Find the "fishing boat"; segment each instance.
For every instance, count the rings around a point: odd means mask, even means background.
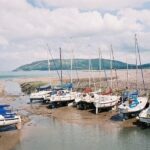
[[[145,109],[140,113],[138,117],[139,121],[147,125],[150,125],[150,105],[149,107]]]
[[[11,111],[10,106],[11,105],[0,105],[0,127],[3,127],[11,125],[15,125],[17,129],[21,129],[21,117],[15,113]]]

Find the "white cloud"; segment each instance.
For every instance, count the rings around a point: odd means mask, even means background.
[[[3,46],[8,45],[8,41],[3,37],[0,36],[0,46]]]
[[[1,33],[6,37],[11,39],[24,38],[39,38],[44,37],[42,38],[51,37],[56,37],[77,36],[81,36],[97,34],[103,32],[103,31],[112,33],[117,32],[121,32],[125,30],[129,30],[138,31],[142,30],[142,26],[141,24],[136,22],[136,19],[132,17],[126,17],[126,15],[128,16],[128,12],[123,15],[120,17],[107,13],[102,17],[101,13],[97,11],[80,12],[78,9],[74,8],[62,8],[51,11],[45,9],[35,8],[31,7],[31,6],[24,2],[25,6],[21,3],[17,8],[13,1],[12,7],[10,7],[10,1],[8,7],[6,5],[4,10],[4,8],[0,10],[0,19]],[[150,10],[146,12],[149,15]],[[19,0],[15,0],[17,4],[17,2]],[[145,11],[143,15],[145,17]],[[22,7],[22,9],[19,8]]]
[[[58,54],[57,50],[61,45],[65,52],[64,56],[69,58],[70,53],[69,55],[68,51],[74,48],[76,57],[84,57],[88,58],[89,52],[92,57],[96,57],[98,52],[98,47],[102,48],[104,52],[104,57],[108,57],[108,53],[109,45],[112,43],[116,52],[117,59],[124,60],[124,58],[120,57],[129,51],[133,51],[134,47],[134,42],[133,37],[134,33],[138,33],[139,37],[140,45],[143,50],[144,62],[149,62],[149,59],[147,55],[148,51],[146,51],[150,46],[149,40],[150,36],[149,30],[150,26],[150,10],[138,10],[131,8],[125,8],[117,11],[116,14],[112,14],[109,12],[103,14],[95,8],[95,10],[81,11],[77,8],[81,8],[85,2],[84,0],[78,1],[60,1],[60,4],[57,0],[53,1],[53,0],[46,1],[53,5],[56,3],[58,7],[67,7],[65,8],[59,8],[51,10],[44,8],[40,8],[34,7],[25,0],[0,0],[0,53],[2,50],[3,54],[0,58],[3,62],[9,58],[10,63],[13,67],[37,59],[46,59],[46,52],[43,47],[48,43],[53,50],[54,56],[57,58]],[[133,6],[137,1],[139,5],[147,0],[143,1],[134,0],[130,2],[128,0],[120,2],[119,0],[113,1],[93,1],[87,0],[85,7],[91,6],[91,8],[100,7],[97,2],[101,2],[101,6],[105,7],[109,3],[109,7],[126,7]],[[75,8],[69,8],[73,6],[74,4]]]
[[[134,7],[138,7],[145,3],[146,2],[150,2],[149,0],[29,0],[33,2],[37,5],[42,6],[46,4],[52,7],[67,7],[86,9],[95,9],[95,8],[107,10],[114,10],[123,8]]]

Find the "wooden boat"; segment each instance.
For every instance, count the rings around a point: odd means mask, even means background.
[[[15,125],[17,129],[21,129],[21,117],[15,113],[14,113],[10,110],[10,106],[8,105],[0,105],[0,127],[8,126],[11,125]]]

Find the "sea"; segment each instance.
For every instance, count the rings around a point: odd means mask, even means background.
[[[18,78],[30,78],[35,77],[33,78],[38,77],[46,77],[59,78],[61,73],[61,71],[59,70],[57,71],[49,71],[51,72],[47,71],[9,71],[5,72],[7,71],[2,72],[1,70],[0,75],[0,80],[4,80]],[[81,71],[83,70],[77,71],[73,70],[72,72],[69,70],[64,70],[62,71],[63,77],[70,78],[72,73],[72,77],[76,78],[83,77],[88,77],[88,74],[86,73],[90,73],[92,75],[90,76],[98,75],[99,73],[99,71],[90,71],[90,72],[87,70],[85,70]]]

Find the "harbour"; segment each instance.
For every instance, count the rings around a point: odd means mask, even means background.
[[[150,52],[150,0],[91,0],[6,0],[0,0],[0,104],[0,150],[101,150],[150,150],[150,58],[149,60]]]
[[[5,97],[2,96],[1,103],[7,103],[14,107],[12,108],[18,109],[19,114],[21,114],[25,118],[23,121],[22,129],[18,131],[13,128],[2,129],[0,133],[1,138],[0,139],[0,149],[6,150],[11,149],[9,150],[41,149],[43,145],[45,150],[49,149],[50,146],[54,149],[74,149],[78,148],[87,149],[92,148],[96,149],[103,148],[110,150],[113,146],[113,149],[125,149],[123,150],[134,148],[141,150],[141,148],[147,150],[149,149],[150,145],[148,141],[149,136],[149,128],[143,128],[135,123],[137,119],[133,118],[123,121],[116,110],[103,111],[96,115],[93,110],[79,110],[75,108],[67,106],[53,109],[47,109],[48,104],[44,104],[40,101],[34,102],[30,105],[30,100],[28,95],[24,95],[19,87],[20,80],[25,81],[25,78],[19,79],[16,78],[12,80],[3,80],[4,85],[7,93],[8,91],[8,97],[6,93]],[[17,139],[12,140],[14,145],[10,148],[9,148],[2,142],[6,139],[12,138],[12,134]],[[27,78],[26,80],[31,82],[31,78]],[[38,78],[33,78],[32,80],[38,81]],[[146,83],[149,84],[148,80],[146,79]],[[45,77],[42,77],[44,81],[45,81]]]

